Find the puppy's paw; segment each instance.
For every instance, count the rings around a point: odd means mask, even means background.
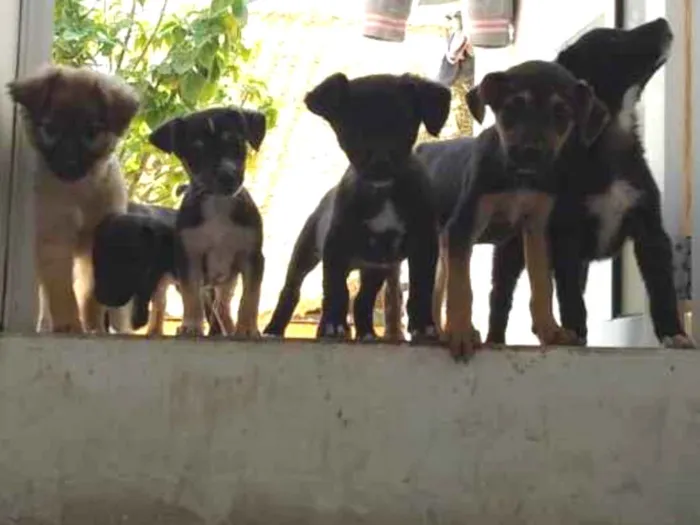
[[[81,324],[72,322],[72,323],[61,324],[54,327],[53,330],[54,333],[65,334],[81,334],[85,333]]]
[[[677,334],[673,336],[667,336],[663,338],[662,342],[663,348],[678,349],[695,349],[696,347],[695,343],[690,337],[685,334]]]
[[[467,362],[473,357],[477,349],[481,348],[481,337],[478,331],[470,326],[452,328],[447,326],[442,333],[441,339],[447,346],[451,355],[455,361],[462,361]]]
[[[555,323],[551,323],[543,327],[535,328],[535,332],[542,346],[550,346],[554,345],[567,346],[577,346],[578,342],[580,339],[576,333],[572,331],[559,326]]]
[[[507,347],[506,343],[499,340],[489,340],[488,337],[483,346],[486,348],[494,350],[502,350],[506,348]]]
[[[185,338],[189,338],[200,337],[203,335],[203,331],[201,327],[181,325],[177,331],[177,337]]]
[[[347,340],[350,336],[350,328],[343,324],[337,324],[329,322],[323,322],[319,324],[317,331],[317,338]]]
[[[411,342],[420,344],[421,343],[425,343],[438,342],[440,339],[440,333],[435,325],[429,325],[425,327],[426,328],[413,330],[411,333]]]
[[[403,334],[404,333],[399,332],[398,334],[394,333],[386,333],[382,338],[384,341],[396,344],[405,342],[406,340]]]
[[[369,332],[362,334],[357,334],[356,338],[355,338],[358,342],[365,343],[374,343],[378,341],[379,339],[377,335],[372,331],[373,332]]]
[[[233,334],[235,338],[246,339],[255,339],[253,340],[261,339],[261,335],[257,327],[247,327],[240,324],[234,328]]]

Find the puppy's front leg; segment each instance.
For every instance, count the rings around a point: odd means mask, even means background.
[[[166,276],[159,283],[152,297],[151,306],[146,333],[150,337],[163,335],[163,331],[167,299],[167,290],[172,281],[170,278]]]
[[[425,225],[411,236],[408,240],[409,294],[407,303],[408,325],[408,330],[413,341],[428,340],[437,340],[438,333],[433,318],[433,295],[435,284],[435,275],[439,249],[437,231],[432,222],[426,221]]]
[[[563,344],[561,345],[576,344],[577,336],[572,332],[561,328],[554,319],[552,307],[552,292],[551,271],[549,259],[547,236],[543,227],[525,229],[524,236],[524,244],[525,260],[531,287],[531,297],[530,306],[533,323],[533,330],[542,345]]]
[[[55,244],[39,242],[36,248],[37,274],[42,293],[42,300],[45,300],[45,307],[51,319],[52,331],[60,333],[82,333],[83,329],[80,317],[78,303],[73,283],[74,252],[71,245],[63,244]]]
[[[403,341],[402,325],[401,321],[403,305],[403,295],[401,290],[400,275],[400,263],[390,271],[386,279],[384,298],[385,331],[384,338],[391,341],[398,342]]]
[[[235,330],[235,335],[251,338],[260,338],[260,333],[258,327],[258,318],[261,287],[264,272],[265,260],[262,252],[256,252],[250,255],[248,263],[245,267],[242,274],[243,282],[243,290],[238,312],[238,321]]]
[[[348,338],[350,334],[347,319],[349,296],[347,285],[347,277],[351,266],[345,255],[346,246],[342,246],[339,237],[333,237],[329,234],[324,248],[323,265],[323,288],[322,315],[317,331],[317,337]]]
[[[588,264],[581,256],[581,251],[577,236],[566,237],[559,236],[554,239],[550,238],[551,246],[551,254],[561,321],[563,327],[572,331],[577,335],[577,344],[585,345],[587,336],[587,313],[584,299],[585,285],[588,269]]]
[[[489,223],[494,211],[494,202],[487,196],[477,197],[476,192],[463,194],[460,198],[460,204],[454,217],[449,222],[444,233],[446,240],[443,244],[447,265],[446,322],[442,337],[448,345],[450,352],[455,360],[466,360],[473,356],[475,349],[481,346],[481,336],[474,328],[472,322],[472,293],[470,267],[473,244],[480,236]]]
[[[197,254],[188,254],[186,273],[181,280],[181,295],[183,303],[183,321],[178,331],[178,335],[183,336],[200,336],[203,332],[204,311],[202,297],[203,278],[201,264],[201,255]]]

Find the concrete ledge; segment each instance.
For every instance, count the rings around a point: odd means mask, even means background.
[[[128,524],[218,524],[521,525],[698,525],[700,518],[700,353],[658,350],[484,352],[467,367],[454,365],[441,349],[286,343],[205,343],[4,336],[0,340],[0,523],[43,525]]]

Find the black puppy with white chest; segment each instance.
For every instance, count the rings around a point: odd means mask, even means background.
[[[177,155],[191,178],[176,218],[176,230],[179,242],[176,254],[176,267],[181,287],[184,311],[183,322],[179,332],[183,335],[201,335],[204,317],[203,292],[209,288],[214,290],[219,312],[222,332],[247,337],[258,337],[257,319],[261,285],[264,269],[262,217],[254,201],[243,185],[248,143],[256,150],[261,146],[266,130],[265,115],[255,111],[229,107],[208,109],[170,120],[154,131],[150,138],[151,143],[163,151]],[[235,326],[230,315],[230,306],[238,275],[242,276],[243,290]]]
[[[450,92],[441,85],[410,75],[374,75],[351,80],[339,73],[329,77],[307,95],[305,101],[309,110],[325,119],[331,126],[351,164],[337,186],[326,195],[315,213],[315,227],[305,228],[306,236],[316,240],[317,253],[321,254],[323,266],[323,293],[322,316],[318,329],[318,337],[348,337],[347,312],[349,299],[346,279],[352,269],[373,268],[383,277],[404,259],[408,258],[410,273],[410,287],[408,304],[409,330],[415,338],[435,338],[437,334],[431,312],[432,291],[438,250],[436,215],[429,190],[429,182],[422,167],[411,153],[421,122],[432,135],[438,135],[449,114]],[[281,297],[277,308],[284,307],[285,297]]]
[[[609,258],[618,253],[625,241],[632,240],[636,259],[647,291],[655,334],[663,345],[673,347],[693,347],[694,343],[684,331],[678,313],[673,277],[671,243],[662,221],[660,192],[644,156],[643,146],[637,131],[636,105],[647,82],[666,61],[670,51],[673,35],[667,20],[658,19],[629,30],[603,28],[592,30],[558,55],[557,62],[593,86],[598,97],[608,106],[613,117],[612,123],[587,155],[571,165],[572,171],[586,171],[572,178],[576,183],[569,186],[554,209],[551,230],[554,269],[563,325],[575,331],[583,342],[587,336],[587,315],[583,296],[590,262]],[[519,239],[515,238],[495,249],[489,341],[503,343],[514,287],[525,262],[520,256]]]

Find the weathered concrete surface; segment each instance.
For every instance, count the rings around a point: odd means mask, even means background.
[[[415,524],[538,525],[698,525],[700,519],[700,353],[663,351],[538,352],[495,352],[480,354],[468,367],[454,365],[441,350],[289,343],[227,344],[172,342],[24,338],[0,337],[0,523],[41,525],[168,524],[319,524],[411,525]]]

